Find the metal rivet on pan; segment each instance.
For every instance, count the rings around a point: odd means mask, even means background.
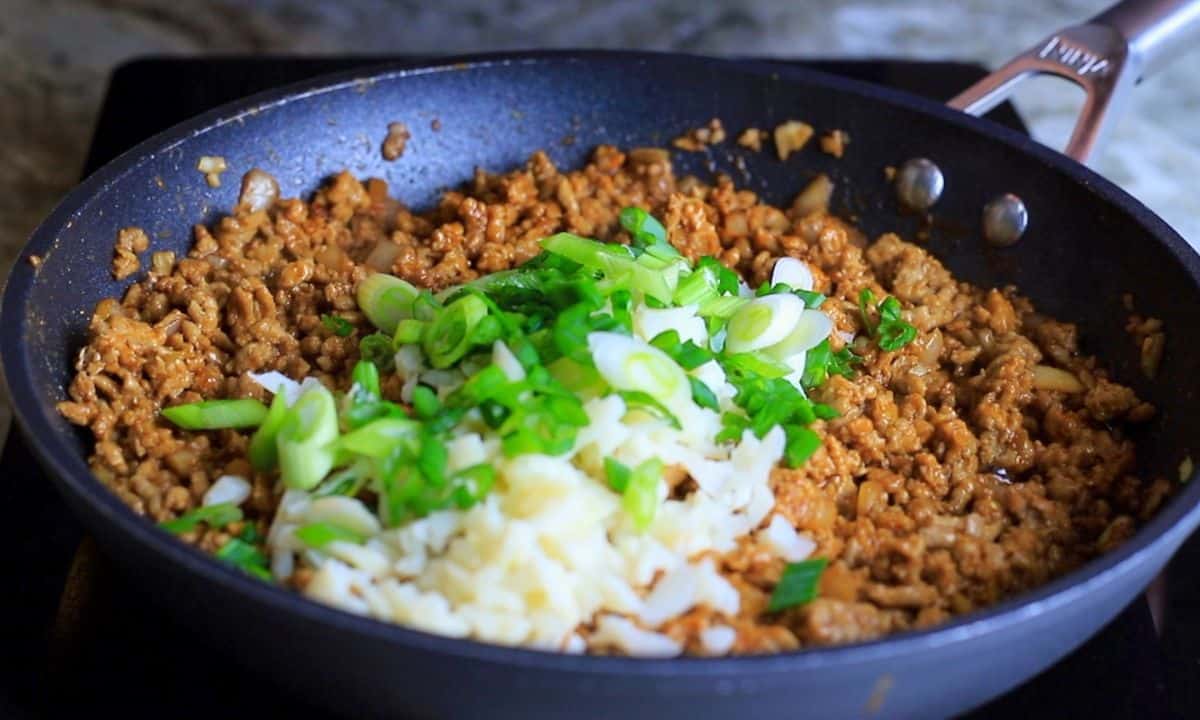
[[[917,211],[926,211],[937,202],[944,189],[944,177],[939,167],[930,160],[923,158],[914,158],[905,162],[898,171],[895,183],[896,192],[901,203],[908,208]]]
[[[983,211],[983,231],[986,241],[994,246],[1005,247],[1015,244],[1026,230],[1028,223],[1028,212],[1022,200],[1011,193],[1007,193],[988,202]]]

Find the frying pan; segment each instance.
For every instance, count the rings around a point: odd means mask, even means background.
[[[89,474],[89,440],[56,413],[95,302],[125,291],[108,273],[117,229],[134,224],[148,230],[154,250],[186,251],[192,225],[233,206],[238,188],[229,176],[258,166],[276,175],[286,194],[306,194],[336,170],[383,177],[410,206],[430,206],[440,190],[468,179],[475,166],[506,170],[543,147],[560,166],[579,165],[596,144],[663,145],[680,132],[720,116],[727,128],[768,127],[792,118],[847,131],[854,141],[841,161],[809,150],[788,162],[731,147],[676,157],[679,173],[723,171],[772,202],[784,202],[819,171],[838,182],[837,207],[873,235],[891,229],[912,238],[922,220],[901,214],[882,169],[920,156],[935,161],[946,180],[928,245],[959,277],[984,286],[1015,284],[1045,312],[1080,323],[1083,345],[1160,410],[1138,440],[1143,475],[1175,477],[1199,422],[1200,340],[1188,331],[1200,321],[1200,258],[1172,229],[1126,193],[1079,163],[1095,143],[1110,100],[1158,64],[1200,19],[1195,2],[1122,3],[1089,23],[1057,34],[954,102],[978,112],[1031,72],[1058,72],[1086,86],[1089,102],[1066,157],[1000,126],[906,94],[796,68],[673,55],[600,52],[534,53],[479,57],[419,68],[387,67],[335,75],[251,97],[185,122],[135,147],[81,183],[33,234],[9,280],[0,317],[0,349],[20,428],[56,486],[113,560],[137,582],[148,605],[166,607],[251,671],[292,692],[351,716],[692,718],[714,716],[908,717],[952,715],[984,702],[1051,664],[1092,635],[1143,589],[1200,521],[1200,483],[1183,484],[1168,505],[1120,548],[1043,587],[943,625],[855,645],[748,658],[669,660],[568,656],[439,637],[346,614],[245,576],[178,542],[133,513]],[[1162,318],[1168,331],[1167,354],[1153,383],[1141,376],[1135,347],[1123,330],[1125,292],[1133,293],[1139,312]],[[1024,200],[1029,226],[1019,243],[1002,249],[981,243],[981,207],[1004,192]],[[401,161],[385,163],[377,150],[389,121],[405,121],[414,134]],[[232,171],[220,188],[209,188],[194,166],[201,155],[223,155]]]

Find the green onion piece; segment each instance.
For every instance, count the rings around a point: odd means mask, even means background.
[[[631,293],[627,290],[618,290],[610,296],[613,317],[619,326],[623,328],[626,333],[632,333],[632,316],[630,308],[631,300]]]
[[[408,318],[400,320],[393,336],[393,341],[394,345],[400,345],[413,344],[419,342],[425,330],[426,323],[412,318]]]
[[[786,441],[784,459],[789,468],[800,467],[820,446],[820,439],[817,433],[809,428],[798,425],[786,425],[784,428],[786,436]]]
[[[395,367],[395,350],[391,337],[382,333],[374,333],[361,338],[359,345],[360,357],[364,360],[374,363],[380,372],[391,372]]]
[[[243,524],[243,529],[236,537],[242,541],[250,544],[254,544],[258,543],[264,539],[256,526],[251,522],[247,522]]]
[[[364,538],[351,530],[326,522],[316,522],[298,528],[294,533],[295,537],[310,547],[318,550],[323,548],[331,542],[336,541],[341,541],[359,544],[364,542]]]
[[[333,444],[338,435],[338,420],[335,400],[330,392],[321,385],[305,391],[288,412],[278,432],[277,443],[281,478],[287,487],[306,490],[316,486],[330,470],[334,463],[334,451]]]
[[[178,427],[189,430],[201,430],[258,427],[267,416],[267,406],[255,399],[235,399],[212,400],[174,406],[162,409],[162,415]]]
[[[458,471],[451,480],[451,499],[458,508],[465,509],[470,507],[477,503],[490,492],[495,480],[495,469],[491,464],[481,463]]]
[[[660,401],[646,392],[634,390],[620,390],[614,392],[624,400],[628,411],[635,410],[640,410],[660,419],[667,421],[672,428],[681,429],[680,420]]]
[[[660,244],[667,245],[667,237],[665,229],[652,215],[643,209],[635,206],[630,206],[621,210],[619,214],[619,221],[622,226],[631,236],[636,247],[645,248]]]
[[[751,300],[734,295],[723,295],[712,298],[701,303],[697,313],[702,317],[712,317],[728,319]]]
[[[418,385],[413,389],[412,398],[412,403],[413,409],[418,417],[424,420],[428,420],[434,418],[441,409],[441,404],[433,390],[426,386],[422,385]]]
[[[414,302],[420,293],[413,285],[397,277],[383,273],[374,273],[359,284],[356,293],[358,305],[371,323],[389,336],[395,333],[398,323],[403,319],[413,316]]]
[[[875,295],[869,288],[865,288],[860,291],[858,299],[858,305],[864,328],[868,335],[875,336],[875,327],[870,317],[870,309],[875,306]]]
[[[321,316],[322,325],[333,334],[342,337],[346,337],[354,333],[355,327],[351,322],[339,316],[330,314],[326,314]]]
[[[732,412],[726,412],[721,415],[722,425],[722,429],[715,438],[715,441],[719,443],[726,442],[739,442],[747,428],[749,430],[750,422],[746,416]]]
[[[486,400],[495,398],[506,391],[510,384],[508,377],[499,366],[492,364],[482,369],[470,378],[466,382],[455,394],[467,399],[471,405],[479,404]]]
[[[843,347],[841,350],[831,353],[827,367],[828,375],[841,375],[847,378],[852,378],[854,373],[852,365],[862,362],[862,358],[856,355],[847,347]]]
[[[710,267],[699,267],[680,281],[674,296],[674,303],[679,306],[694,305],[700,306],[709,301],[719,297],[717,276]]]
[[[628,466],[612,457],[604,457],[604,467],[608,484],[612,489],[618,493],[624,493],[628,486],[633,472]]]
[[[593,270],[608,270],[607,260],[615,258],[633,261],[628,249],[620,245],[604,243],[582,237],[569,233],[558,233],[542,240],[541,243],[544,249],[551,253],[568,259]]]
[[[658,504],[658,485],[661,479],[663,467],[661,461],[656,458],[643,462],[634,469],[622,494],[622,508],[631,518],[636,529],[642,531],[648,528],[655,517]]]
[[[836,409],[829,405],[822,403],[813,403],[812,409],[815,417],[824,420],[834,419],[840,416],[840,414]]]
[[[442,487],[446,481],[446,470],[449,460],[447,450],[440,440],[427,433],[422,437],[417,457],[417,467],[429,483],[436,487]]]
[[[747,373],[767,378],[783,378],[792,372],[788,366],[769,357],[756,353],[747,352],[720,356],[720,362],[727,372],[738,372]]]
[[[237,538],[233,538],[228,541],[215,553],[215,557],[257,578],[268,582],[273,579],[269,570],[267,557],[255,546]]]
[[[360,359],[353,368],[351,377],[353,385],[357,386],[360,392],[371,398],[378,399],[381,395],[380,379],[377,366],[372,362]]]
[[[767,608],[768,612],[775,612],[811,602],[817,595],[820,578],[828,563],[827,558],[815,558],[796,563],[788,563],[777,585],[772,594]]]
[[[489,312],[486,305],[477,295],[465,295],[442,309],[425,329],[422,339],[422,346],[431,364],[436,368],[447,368],[465,356],[472,345],[472,333]]]
[[[276,467],[278,461],[277,436],[287,414],[288,409],[283,392],[276,392],[266,416],[251,438],[248,447],[248,456],[254,469],[264,473]]]
[[[711,256],[705,256],[700,258],[696,264],[697,269],[703,269],[712,273],[717,281],[716,290],[723,295],[737,295],[740,289],[738,276],[736,272],[727,267],[716,258]]]
[[[547,369],[556,380],[569,391],[586,398],[600,396],[606,389],[606,383],[594,367],[580,363],[568,357],[561,357],[548,365]]]
[[[349,467],[335,472],[314,489],[311,494],[313,498],[332,496],[342,496],[355,497],[365,485],[368,479],[369,466],[363,460]]]
[[[340,437],[337,441],[338,449],[358,455],[379,459],[389,456],[399,444],[414,437],[420,424],[408,418],[382,418],[373,421],[355,430]]]
[[[214,505],[202,506],[194,509],[177,518],[159,523],[159,527],[174,534],[180,534],[191,531],[202,522],[212,528],[220,528],[243,519],[242,510],[232,503],[219,503]]]
[[[790,291],[804,301],[806,308],[811,309],[816,309],[820,307],[827,298],[824,294],[817,292],[798,289],[793,289]]]
[[[436,297],[428,290],[422,290],[413,301],[412,306],[412,317],[419,321],[428,322],[434,319],[443,306]]]
[[[716,411],[720,410],[718,399],[710,388],[703,382],[697,378],[693,377],[689,377],[693,400],[698,406]]]

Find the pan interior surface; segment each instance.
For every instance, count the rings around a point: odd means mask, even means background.
[[[319,81],[290,93],[268,93],[245,105],[213,112],[139,146],[84,182],[37,232],[24,254],[41,257],[40,268],[20,261],[5,293],[2,333],[5,369],[23,430],[78,512],[111,524],[110,530],[199,578],[348,633],[491,661],[582,671],[708,677],[750,669],[785,673],[804,667],[861,665],[911,651],[925,651],[1065,607],[1054,598],[1068,589],[1081,594],[1084,581],[1131,575],[1131,565],[1153,555],[1160,566],[1195,523],[1200,487],[1190,485],[1125,547],[1071,575],[999,608],[952,622],[944,628],[859,646],[748,660],[647,662],[557,656],[446,640],[348,617],[250,582],[170,541],[124,509],[87,471],[88,439],[58,415],[53,403],[62,400],[94,306],[102,298],[120,296],[131,281],[115,282],[109,272],[115,238],[122,227],[139,226],[151,236],[151,251],[188,251],[193,223],[212,220],[235,205],[241,173],[257,167],[277,177],[284,196],[306,196],[338,170],[386,179],[393,194],[413,208],[431,207],[440,192],[469,180],[476,166],[499,172],[520,165],[540,148],[562,169],[582,164],[596,145],[669,146],[672,138],[719,117],[732,138],[747,126],[768,129],[791,118],[848,133],[852,142],[840,161],[811,147],[782,163],[770,150],[755,154],[728,141],[702,153],[673,153],[676,172],[707,178],[720,171],[774,203],[785,204],[814,176],[824,172],[836,182],[835,209],[855,219],[871,238],[890,230],[912,239],[922,220],[899,213],[884,169],[918,156],[933,159],[947,178],[928,245],[959,278],[988,288],[1014,284],[1044,312],[1080,325],[1082,346],[1160,410],[1138,441],[1143,475],[1173,477],[1193,446],[1200,351],[1188,329],[1200,321],[1200,262],[1176,233],[1109,183],[1027,140],[916,100],[803,71],[673,56],[598,53],[535,56]],[[1022,198],[1030,213],[1029,230],[1013,248],[989,248],[981,241],[981,213],[987,201],[1006,191]],[[1162,318],[1168,332],[1167,353],[1153,383],[1141,375],[1138,350],[1125,331],[1127,292],[1141,314]],[[401,159],[387,163],[379,152],[389,122],[403,121],[413,134]],[[195,165],[201,156],[222,156],[228,167],[220,187],[209,187]]]

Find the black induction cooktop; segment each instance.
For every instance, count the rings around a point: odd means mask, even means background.
[[[123,581],[87,539],[14,430],[0,458],[0,541],[5,549],[0,558],[0,718],[77,717],[324,717],[325,712],[299,705],[261,680],[231,668],[204,650],[214,638],[199,640],[182,622],[168,618],[151,597]],[[1157,623],[1142,596],[1097,636],[1050,670],[968,716],[972,718],[1041,717],[1143,718],[1200,718],[1200,544],[1194,540],[1172,564],[1163,609],[1156,608]],[[85,175],[146,137],[203,110],[260,90],[327,72],[408,58],[227,58],[203,59],[143,58],[114,71],[85,167]],[[945,100],[980,77],[984,70],[972,65],[943,62],[784,60]],[[1026,126],[1007,103],[990,117],[1024,132]],[[281,649],[247,647],[240,652],[268,654]],[[236,646],[236,637],[215,639]]]

